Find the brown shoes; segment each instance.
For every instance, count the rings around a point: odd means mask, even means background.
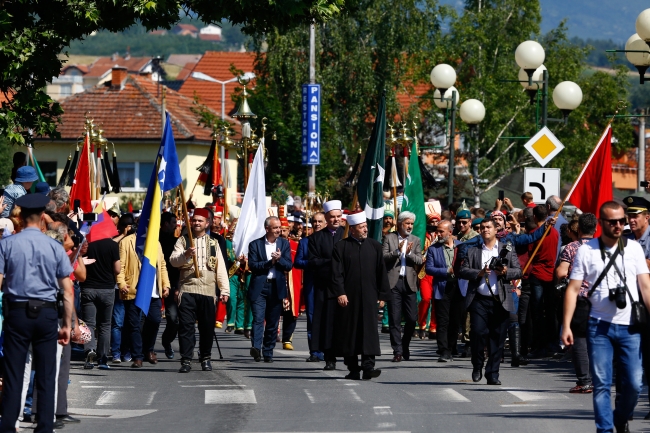
[[[134,360],[132,366],[131,364],[131,368],[142,368],[143,365],[142,360]]]
[[[158,363],[157,357],[155,352],[152,351],[147,355],[145,357],[147,361],[151,364],[155,364],[154,365]]]

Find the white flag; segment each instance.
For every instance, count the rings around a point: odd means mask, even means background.
[[[243,254],[247,256],[250,242],[261,237],[265,234],[264,221],[267,216],[264,165],[264,144],[261,143],[254,158],[250,174],[241,209],[240,217],[236,226],[233,238],[233,246],[236,256],[239,257]]]

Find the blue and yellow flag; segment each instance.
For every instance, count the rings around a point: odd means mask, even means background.
[[[144,202],[136,236],[136,250],[141,261],[141,269],[136,291],[135,305],[147,316],[153,291],[156,290],[156,268],[159,260],[164,259],[158,257],[159,245],[159,234],[162,205],[162,192],[176,188],[182,181],[169,113],[166,113],[166,122],[160,147],[156,159]]]

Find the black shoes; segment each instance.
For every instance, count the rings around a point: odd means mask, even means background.
[[[53,426],[53,428],[56,429],[63,429],[65,426],[64,422],[61,420],[58,419],[58,418],[54,421]]]
[[[167,359],[174,359],[175,353],[171,346],[163,346],[164,348],[164,352]]]
[[[381,332],[383,334],[389,334],[390,332],[390,328],[388,327],[382,327]]]
[[[245,330],[244,329],[243,334],[246,339],[250,339],[251,337],[251,331],[249,330]]]
[[[402,356],[401,354],[397,354],[393,356],[392,362],[401,362],[402,360]]]
[[[225,330],[226,333],[232,333],[234,329],[234,326],[227,326]]]
[[[254,347],[251,347],[250,352],[250,354],[256,362],[260,362],[261,360],[261,354],[260,350]]]
[[[361,377],[360,372],[356,371],[357,372],[349,372],[348,375],[345,376],[345,379],[354,380],[361,380]]]
[[[494,385],[499,386],[503,384],[497,379],[487,379],[487,384],[490,385]]]
[[[183,360],[181,363],[181,367],[178,372],[181,373],[187,373],[191,371],[191,361],[187,360]]]
[[[264,362],[267,363],[272,363],[274,362],[272,357],[268,356],[264,356]]]
[[[244,330],[242,329],[236,329],[233,334],[242,335],[244,334]]]
[[[408,361],[410,360],[410,349],[407,347],[403,347],[403,351],[402,356],[403,360]]]
[[[425,330],[420,330],[418,331],[419,337],[419,339],[423,340],[424,338],[425,340],[426,332]]]
[[[623,425],[615,426],[616,430],[617,433],[630,433],[629,427],[629,423],[627,422]]]
[[[317,356],[312,354],[309,358],[306,359],[306,362],[319,362],[321,361]]]
[[[334,370],[336,369],[336,362],[327,361],[325,366],[323,370],[325,371]]]
[[[71,417],[73,416],[67,415],[58,415],[56,416],[57,420],[58,420],[64,423],[79,423],[82,421],[79,419]]]
[[[472,372],[472,381],[475,382],[479,382],[482,378],[482,371],[479,369],[474,369]]]
[[[96,361],[97,355],[95,351],[94,350],[90,350],[87,354],[86,356],[86,360],[84,364],[84,369],[93,369]]]
[[[438,358],[438,362],[443,363],[445,363],[453,361],[453,359],[449,351],[446,351]]]
[[[364,371],[363,372],[362,379],[365,380],[370,380],[370,379],[379,377],[381,373],[381,370],[379,369],[372,369],[374,370]]]
[[[211,361],[208,358],[207,360],[203,360],[201,363],[202,370],[205,371],[212,371]]]

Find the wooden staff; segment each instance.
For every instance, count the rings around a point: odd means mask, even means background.
[[[187,205],[185,200],[184,189],[182,183],[179,186],[181,197],[183,214],[187,229],[188,237],[190,245],[190,248],[194,248],[194,244],[190,225],[189,216],[187,209]],[[192,255],[195,270],[195,274],[196,278],[200,278],[200,276],[198,268],[198,264],[196,255]]]
[[[356,188],[355,187],[354,196],[353,194],[352,208],[356,210],[356,204],[358,200],[358,192]],[[346,220],[346,226],[344,230],[344,233],[343,238],[347,238],[349,233],[349,223],[348,225]]]

